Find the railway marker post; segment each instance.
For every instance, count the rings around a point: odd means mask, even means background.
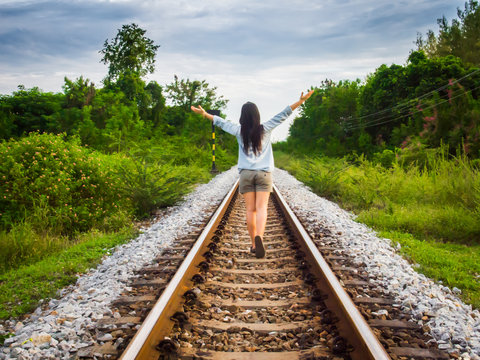
[[[215,161],[215,127],[212,120],[212,168],[210,172],[213,174],[219,173],[218,172],[217,168],[216,170]],[[218,116],[220,115],[220,111],[218,110],[207,110],[208,113],[212,115]]]

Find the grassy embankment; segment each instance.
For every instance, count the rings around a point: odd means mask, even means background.
[[[41,299],[55,296],[57,290],[76,281],[77,275],[95,266],[114,247],[131,239],[135,234],[134,221],[148,216],[154,209],[174,204],[193,188],[195,184],[210,180],[210,153],[181,138],[155,145],[143,143],[140,150],[127,153],[104,154],[81,146],[75,139],[65,140],[62,135],[54,135],[34,133],[27,137],[0,143],[0,195],[0,319],[20,316],[33,310]],[[231,167],[235,158],[223,153],[217,165],[221,170]]]
[[[422,169],[415,165],[403,166],[395,162],[389,169],[362,159],[355,164],[348,164],[344,160],[325,158],[316,159],[306,158],[300,159],[281,152],[275,152],[276,166],[286,170],[310,187],[314,192],[335,202],[358,215],[357,220],[368,225],[377,231],[378,235],[387,238],[401,245],[401,251],[411,262],[419,264],[416,270],[452,288],[456,287],[462,290],[461,298],[478,309],[480,306],[480,171],[466,159],[447,160],[440,158],[435,159]]]

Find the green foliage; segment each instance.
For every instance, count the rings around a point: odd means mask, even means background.
[[[186,166],[174,166],[168,163],[162,163],[158,161],[159,157],[159,149],[137,150],[131,157],[132,161],[126,165],[120,168],[119,174],[124,180],[124,192],[130,194],[135,210],[135,214],[139,217],[149,216],[154,209],[171,205],[178,201],[182,196],[188,192],[191,186],[192,171]]]
[[[161,126],[161,119],[162,113],[165,108],[165,98],[162,93],[163,89],[157,82],[151,80],[146,86],[142,94],[143,96],[138,98],[138,105],[140,117],[146,124],[153,128]]]
[[[10,141],[0,144],[0,155],[2,159],[0,166],[0,193],[4,195],[0,200],[1,214],[0,223],[3,228],[7,229],[17,222],[31,217],[37,229],[54,229],[55,233],[69,233],[87,230],[93,227],[103,227],[105,218],[109,216],[116,216],[122,211],[129,211],[129,205],[122,196],[119,186],[120,180],[115,174],[115,168],[123,159],[113,159],[98,153],[90,151],[73,141],[69,142],[63,140],[61,135],[33,133],[18,141]],[[43,215],[38,217],[32,214]]]
[[[467,157],[463,156],[450,160],[445,156],[445,150],[436,154],[430,154],[425,163],[419,165],[415,162],[404,163],[401,152],[388,168],[367,160],[362,156],[349,160],[350,166],[343,160],[323,158],[292,160],[287,156],[277,156],[277,164],[284,167],[320,195],[339,202],[345,207],[358,213],[361,220],[375,227],[412,233],[416,238],[466,243],[477,243],[480,236],[480,172]]]
[[[92,252],[78,244],[97,230],[116,233],[131,229],[134,217],[143,218],[157,208],[171,205],[182,198],[196,183],[208,181],[211,177],[211,123],[192,113],[187,105],[194,102],[207,108],[224,108],[227,101],[204,81],[177,80],[168,88],[170,99],[177,106],[166,106],[162,86],[153,81],[146,85],[142,77],[153,71],[156,46],[145,36],[145,31],[133,24],[124,26],[111,43],[105,42],[102,61],[109,65],[109,73],[105,79],[103,88],[99,88],[82,76],[74,80],[66,78],[62,93],[46,93],[36,87],[27,90],[22,86],[11,95],[0,95],[0,195],[0,273],[8,271],[0,280],[0,318],[24,313],[32,309],[38,299],[53,295],[55,290],[75,280],[76,273],[91,265],[105,252],[102,241],[94,243]],[[236,143],[234,138],[217,129],[216,166],[222,172],[236,163]]]
[[[298,168],[297,175],[303,181],[308,184],[314,192],[330,198],[339,191],[339,178],[342,172],[348,168],[348,165],[344,163],[336,161],[329,162],[329,166],[324,166],[324,163],[329,159],[313,158],[305,158],[300,162],[301,164]]]
[[[386,149],[382,151],[384,152],[379,153],[375,153],[373,156],[373,161],[380,164],[381,165],[386,168],[391,168],[395,160],[395,154],[392,150]]]
[[[301,109],[301,115],[294,120],[286,146],[307,153],[313,153],[331,156],[343,156],[349,153],[363,153],[370,157],[387,149],[409,146],[411,141],[420,141],[425,148],[438,148],[441,143],[448,144],[452,156],[459,147],[472,158],[480,156],[480,102],[478,88],[480,84],[480,73],[467,66],[458,58],[451,56],[428,59],[422,51],[411,53],[408,62],[405,66],[395,65],[381,65],[373,74],[369,75],[365,83],[342,81],[336,84],[331,81],[324,81]]]
[[[85,106],[91,104],[92,100],[95,96],[96,90],[94,84],[87,79],[85,79],[81,76],[74,81],[73,81],[65,77],[64,79],[65,83],[63,87],[66,103],[65,108],[76,108],[80,109]]]
[[[221,96],[216,95],[216,87],[211,87],[205,80],[199,81],[198,80],[190,81],[188,78],[179,80],[177,75],[174,75],[174,81],[166,86],[167,97],[172,102],[173,106],[183,108],[186,112],[190,112],[190,108],[192,105],[201,106],[205,109],[214,109],[219,110],[224,109],[228,101]]]
[[[68,247],[72,242],[67,236],[57,235],[47,232],[47,224],[40,221],[48,220],[45,216],[47,208],[35,208],[32,215],[26,220],[13,224],[9,230],[4,229],[0,230],[0,245],[2,249],[0,253],[0,274],[8,269],[17,267],[22,264],[31,263],[41,260],[45,256]],[[38,228],[39,224],[44,228]],[[34,217],[40,214],[39,218]]]
[[[0,154],[4,160],[0,165],[0,191],[3,195],[0,199],[0,246],[3,250],[0,257],[0,269],[15,267],[23,263],[36,261],[52,253],[68,247],[79,233],[97,228],[105,231],[116,231],[131,223],[133,214],[139,218],[150,215],[154,209],[171,205],[182,198],[195,183],[208,181],[210,177],[211,158],[209,147],[197,147],[184,137],[178,137],[147,142],[128,153],[106,155],[81,146],[75,140],[65,141],[61,135],[31,133],[28,137],[17,140],[12,140],[0,144]],[[224,171],[235,163],[236,157],[219,149],[217,167]]]
[[[145,36],[146,30],[140,28],[134,23],[128,25],[124,25],[119,29],[115,38],[110,42],[105,39],[104,47],[100,52],[103,56],[101,61],[109,66],[107,81],[113,81],[117,80],[119,76],[127,74],[135,74],[141,77],[154,72],[155,54],[160,45],[154,45],[153,41]]]
[[[286,169],[318,194],[338,202],[342,207],[352,210],[358,215],[356,220],[366,224],[381,232],[381,235],[401,244],[401,252],[420,265],[418,270],[450,286],[462,289],[462,298],[477,307],[480,306],[480,286],[477,278],[480,271],[480,168],[465,156],[449,160],[445,155],[448,151],[444,150],[429,155],[424,165],[419,166],[412,162],[407,165],[402,162],[402,154],[387,168],[371,162],[360,156],[350,158],[348,168],[346,160],[323,158],[310,159],[279,153],[275,154],[277,165]]]
[[[479,66],[480,62],[480,8],[478,2],[473,0],[469,0],[465,5],[464,10],[457,9],[458,19],[454,19],[450,25],[444,16],[437,20],[439,27],[439,32],[437,36],[431,29],[427,33],[425,40],[420,32],[417,36],[417,48],[426,52],[429,57],[436,57],[440,56],[453,55],[460,58],[468,64]]]
[[[22,136],[32,131],[47,131],[51,129],[48,123],[49,116],[60,111],[64,102],[64,94],[56,94],[49,92],[45,93],[37,87],[27,90],[24,86],[20,85],[18,91],[14,92],[12,96],[0,96],[0,120],[3,126],[0,134],[5,138]]]
[[[480,308],[480,284],[478,281],[478,274],[480,274],[480,245],[474,245],[466,246],[466,245],[419,240],[411,235],[396,231],[381,231],[378,235],[392,240],[392,242],[401,246],[400,251],[403,255],[407,256],[411,261],[419,265],[418,271],[432,278],[442,282],[451,288],[456,287],[462,290],[462,297],[466,302],[471,303],[476,309]]]
[[[346,120],[356,113],[358,93],[360,81],[342,81],[336,84],[328,80],[323,82],[320,88],[315,89],[314,93],[310,99],[302,105],[302,109],[301,116],[296,118],[290,128],[290,136],[287,141],[296,149],[302,149],[307,152],[322,153],[331,156],[335,156],[344,154],[348,145],[348,141],[344,128]]]

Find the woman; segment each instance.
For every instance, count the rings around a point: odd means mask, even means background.
[[[240,173],[239,191],[244,197],[246,208],[247,227],[252,243],[251,252],[255,254],[257,258],[265,257],[265,249],[262,238],[265,230],[267,215],[267,206],[270,193],[272,189],[272,180],[271,173],[274,167],[273,153],[271,143],[271,131],[289,117],[295,109],[308,99],[313,93],[312,89],[306,95],[302,94],[299,100],[286,108],[267,122],[260,124],[260,116],[257,106],[250,102],[244,104],[241,111],[240,125],[232,123],[221,118],[207,113],[201,106],[191,108],[194,112],[207,118],[227,132],[237,137],[239,148],[238,169]]]

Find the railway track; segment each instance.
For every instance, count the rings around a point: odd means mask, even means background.
[[[317,231],[312,240],[276,189],[269,203],[267,227],[264,238],[267,254],[264,259],[257,259],[249,252],[250,242],[246,228],[244,203],[235,186],[231,190],[203,230],[187,235],[173,247],[156,259],[157,265],[142,270],[125,295],[117,300],[111,316],[104,318],[96,329],[98,345],[81,350],[77,356],[131,359],[189,359],[193,358],[216,359],[402,359],[449,359],[448,355],[435,349],[430,343],[425,331],[398,310],[399,306],[372,287],[364,270],[352,266],[348,257],[329,240],[328,230]]]

